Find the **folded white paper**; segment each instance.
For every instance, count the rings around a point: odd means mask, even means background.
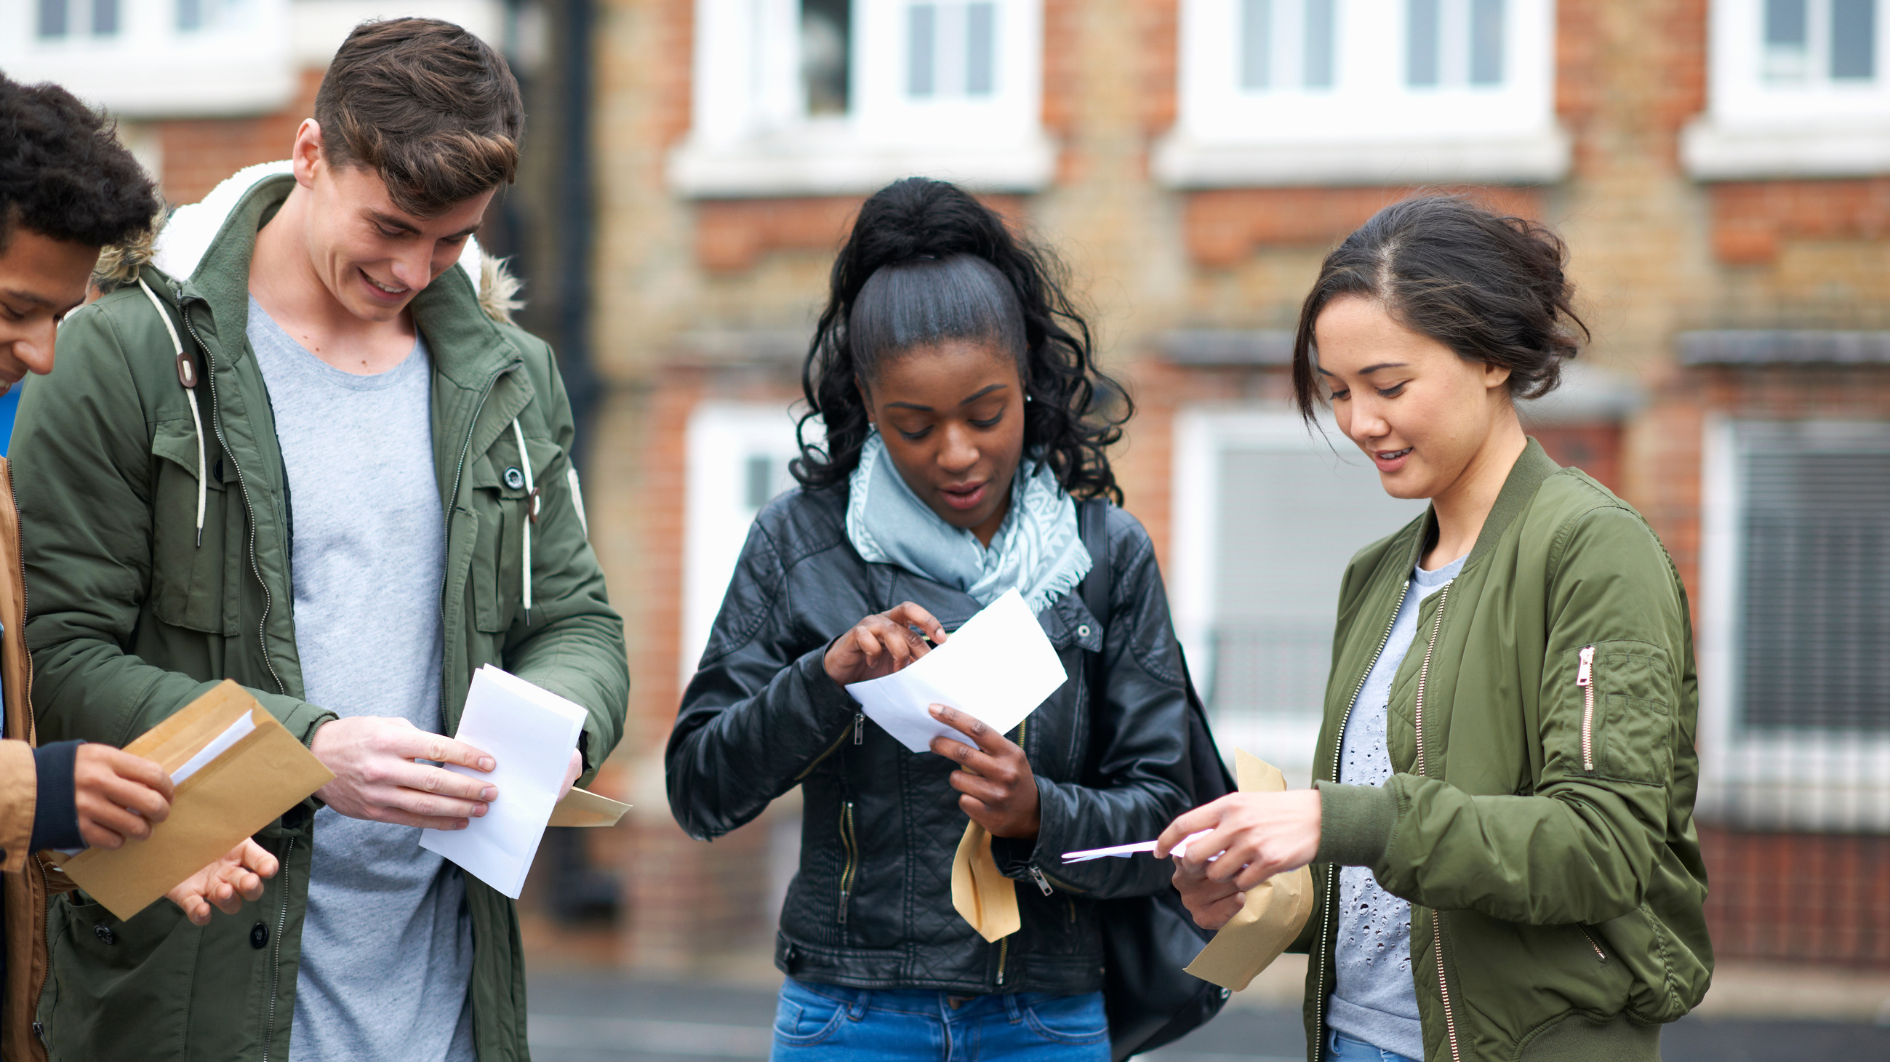
[[[493,784],[499,792],[485,816],[470,819],[467,829],[454,831],[422,830],[421,847],[438,853],[510,898],[518,898],[555,803],[587,713],[579,705],[488,664],[474,674],[456,739],[490,754],[497,764],[490,774],[450,764],[444,769]]]
[[[188,760],[171,775],[174,786],[180,784],[216,758],[242,738],[253,731],[255,726],[251,713],[245,712],[225,729],[226,730]]]
[[[1064,853],[1061,859],[1065,865],[1109,857],[1119,857],[1124,858],[1139,853],[1153,853],[1157,842],[1152,840],[1142,842],[1102,848]],[[1172,853],[1172,857],[1184,857],[1189,844],[1195,840],[1208,834],[1212,830],[1203,830],[1190,835],[1174,848]]]
[[[1067,676],[1055,650],[1019,593],[1013,588],[974,616],[938,647],[897,673],[848,685],[846,690],[861,704],[865,714],[913,752],[926,752],[933,737],[942,736],[969,742],[963,733],[933,719],[928,707],[936,702],[961,710],[1003,734],[1012,730],[1063,684]]]

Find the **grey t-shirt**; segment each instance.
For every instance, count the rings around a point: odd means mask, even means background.
[[[324,363],[289,336],[251,299],[247,334],[268,387],[289,486],[293,534],[292,579],[296,644],[308,700],[343,716],[402,717],[421,730],[439,733],[443,638],[440,597],[444,565],[444,514],[435,477],[431,431],[429,357],[423,341],[397,367],[376,375],[349,374]],[[473,945],[463,877],[457,867],[419,846],[419,829],[350,818],[324,807],[314,819],[315,844],[293,1018],[290,1062],[352,1062],[396,1058],[406,1062],[473,1062],[469,997]]]
[[[1339,923],[1334,968],[1336,981],[1328,1010],[1328,1026],[1341,1034],[1412,1059],[1423,1058],[1422,1032],[1409,951],[1410,905],[1380,888],[1368,867],[1340,867]],[[1432,572],[1414,569],[1410,585],[1386,643],[1359,692],[1342,737],[1338,779],[1341,784],[1381,786],[1393,773],[1387,746],[1388,704],[1393,680],[1415,640],[1421,602],[1458,575],[1465,557]]]

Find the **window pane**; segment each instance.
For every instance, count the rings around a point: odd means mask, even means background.
[[[92,11],[91,33],[96,36],[110,36],[118,33],[119,5],[118,0],[92,0]]]
[[[768,455],[752,455],[747,458],[745,469],[745,504],[748,509],[758,510],[767,504],[770,499],[773,482],[773,461]]]
[[[1740,652],[1737,667],[1741,720],[1747,728],[1890,732],[1890,598],[1890,448],[1883,440],[1847,448],[1806,440],[1793,428],[1754,426],[1741,432],[1747,442],[1741,468],[1744,492]]]
[[[849,108],[850,0],[803,0],[800,29],[801,51],[801,69],[807,109],[810,115],[845,114]]]
[[[65,36],[68,31],[68,13],[66,0],[38,0],[37,36],[44,38],[53,38]]]
[[[1803,47],[1808,41],[1808,21],[1807,0],[1766,0],[1764,16],[1766,44],[1774,46],[1785,45]]]
[[[1439,84],[1440,0],[1407,0],[1407,83],[1414,86],[1433,86]]]
[[[1835,79],[1869,79],[1874,77],[1876,0],[1832,0],[1831,77]]]
[[[934,61],[936,52],[937,6],[932,4],[914,4],[909,9],[909,49],[908,94],[915,97],[930,97],[935,89]]]
[[[1267,89],[1271,83],[1273,0],[1243,0],[1241,9],[1240,50],[1240,84],[1243,89]]]
[[[1335,9],[1337,0],[1305,0],[1305,50],[1304,83],[1307,88],[1330,88],[1334,83]]]
[[[1470,82],[1475,85],[1499,85],[1503,79],[1503,58],[1505,7],[1504,0],[1472,0],[1471,13]]]
[[[994,87],[995,45],[995,4],[988,2],[975,2],[967,5],[966,48],[967,53],[966,80],[966,93],[971,96],[990,95]]]
[[[206,0],[177,0],[176,17],[178,30],[193,31],[203,27],[203,6]]]

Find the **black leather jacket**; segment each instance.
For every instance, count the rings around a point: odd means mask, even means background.
[[[1061,852],[1153,838],[1188,805],[1187,710],[1177,648],[1151,540],[1136,519],[1112,507],[1107,520],[1114,571],[1108,621],[1100,624],[1074,591],[1056,601],[1038,617],[1071,678],[1019,728],[1040,791],[1041,829],[1036,842],[996,839],[993,852],[1003,873],[1017,880],[1022,929],[996,944],[986,943],[951,906],[950,867],[968,820],[946,780],[955,764],[932,753],[913,754],[857,712],[859,707],[822,668],[827,645],[864,617],[910,599],[952,631],[980,608],[974,599],[892,565],[865,563],[846,538],[844,488],[783,494],[757,516],[667,747],[667,780],[672,812],[689,835],[709,840],[752,820],[774,799],[799,784],[805,794],[801,858],[781,916],[775,963],[796,978],[863,988],[929,989],[973,994],[1007,992],[1086,993],[1103,987],[1103,954],[1095,900],[1147,894],[1169,887],[1170,865],[1141,856],[1061,866]],[[1103,653],[1104,689],[1092,696],[1088,656]]]

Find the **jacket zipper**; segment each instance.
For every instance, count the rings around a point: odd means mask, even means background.
[[[1424,695],[1430,666],[1445,610],[1451,583],[1446,583],[1439,593],[1439,604],[1417,682],[1414,715],[1414,725],[1416,740],[1416,773],[1421,777],[1426,776],[1423,713]],[[1434,906],[1431,910],[1435,940],[1434,946],[1440,994],[1445,1018],[1447,1037],[1453,1062],[1462,1062],[1451,1003],[1444,958],[1444,935],[1440,912]]]
[[[863,726],[865,718],[863,712],[856,712],[853,730],[853,745],[858,746],[863,745]]]
[[[854,803],[848,800],[843,806],[840,823],[842,843],[846,854],[840,885],[839,904],[837,920],[840,925],[846,925],[851,889],[857,861],[857,842],[854,830]]]
[[[1601,962],[1607,962],[1607,956],[1599,944],[1594,937],[1585,926],[1577,925]]]
[[[1054,889],[1043,871],[1033,863],[1028,868],[1028,872],[1039,888],[1042,894],[1047,897],[1053,895]]]
[[[261,574],[256,551],[257,522],[253,501],[233,450],[227,444],[220,418],[220,406],[214,371],[214,357],[195,329],[180,287],[176,293],[179,313],[187,331],[205,358],[208,370],[205,375],[208,382],[212,405],[212,425],[222,451],[236,474],[249,518],[248,553],[252,572],[265,594],[265,605],[258,623],[258,638],[265,668],[276,685],[278,694],[287,695],[286,685],[274,667],[267,640],[266,623],[273,606],[273,593]]]
[[[1005,982],[1005,969],[1007,962],[1009,936],[1000,939],[1000,953],[996,981],[997,985],[1002,986]]]
[[[1581,736],[1581,745],[1584,771],[1592,774],[1594,770],[1592,733],[1595,704],[1595,694],[1593,680],[1593,659],[1597,647],[1591,645],[1580,649],[1576,684],[1583,689],[1584,709]]]
[[[479,416],[499,378],[514,367],[511,363],[490,375],[469,420],[465,437],[456,465],[452,491],[446,502],[446,515],[443,554],[450,557],[452,514],[457,507],[464,466]],[[447,607],[445,598],[451,566],[449,562],[443,571],[438,599],[442,633],[447,623]],[[446,675],[447,663],[443,657],[440,702],[442,727],[448,711],[447,690],[451,684],[450,677]],[[528,460],[527,456],[521,452],[521,460]]]
[[[1314,1053],[1315,1060],[1323,1058],[1325,1046],[1323,1014],[1326,997],[1325,985],[1326,965],[1328,957],[1332,912],[1336,904],[1336,865],[1328,864],[1324,907],[1318,955],[1314,1026],[1319,1038]],[[1337,740],[1342,744],[1351,711],[1364,684],[1387,644],[1398,615],[1409,592],[1409,580],[1404,585],[1378,645],[1366,669],[1360,676],[1342,714]],[[1336,783],[1338,749],[1335,748],[1330,780]]]
[[[23,548],[17,550],[22,602],[20,633],[24,660],[23,688],[19,692],[19,699],[26,707],[24,714],[28,741],[37,747],[35,714],[31,708],[31,692],[33,665],[31,652],[25,649],[25,621],[30,614]],[[38,1009],[53,978],[54,950],[49,944],[46,949],[47,969],[36,999],[30,1025],[37,1039],[44,1045],[46,1040],[43,1023],[38,1019]],[[45,940],[51,941],[52,893],[49,870],[29,851],[27,861],[38,864],[44,918]],[[17,514],[19,510],[16,491],[9,469],[8,482],[10,500]],[[4,711],[4,704],[0,702],[0,711]]]
[[[844,731],[833,743],[805,768],[795,776],[794,781],[800,781],[804,779],[821,763],[839,749],[846,740],[847,735]]]
[[[285,928],[290,894],[289,867],[296,840],[292,835],[288,840],[281,863],[281,877],[280,881],[282,900],[278,924],[274,937],[272,949],[269,1008],[261,1062],[268,1062],[272,1045],[280,978],[280,960],[282,937]]]

